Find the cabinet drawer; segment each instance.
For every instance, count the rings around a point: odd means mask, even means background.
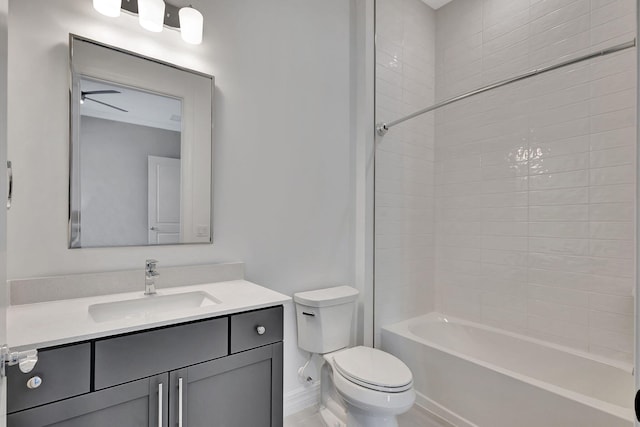
[[[58,400],[90,392],[91,347],[89,343],[70,346],[52,349],[45,349],[38,352],[38,361],[34,369],[28,374],[22,373],[17,365],[7,368],[7,412],[11,413]],[[39,387],[32,389],[27,388],[27,381],[36,376],[40,377],[42,381]]]
[[[276,307],[243,313],[231,316],[231,340],[230,345],[231,353],[235,353],[257,347],[280,341],[283,339],[283,306]],[[264,333],[260,334],[258,330],[259,326],[264,328]]]
[[[202,362],[224,356],[228,354],[228,318],[224,317],[215,319],[159,329],[95,341],[95,390],[101,389],[119,384]]]

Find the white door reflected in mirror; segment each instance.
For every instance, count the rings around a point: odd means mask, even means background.
[[[180,159],[152,156],[148,156],[148,218],[149,230],[148,234],[149,244],[174,244],[180,242]]]

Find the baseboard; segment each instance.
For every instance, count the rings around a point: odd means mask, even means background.
[[[316,380],[313,384],[301,386],[284,394],[284,416],[286,417],[307,408],[318,404],[320,392],[320,382]]]
[[[416,391],[416,404],[428,412],[436,416],[457,427],[478,427],[477,425],[462,417],[441,405],[421,393]]]

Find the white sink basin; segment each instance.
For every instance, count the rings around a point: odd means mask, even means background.
[[[164,295],[155,295],[129,300],[124,300],[90,305],[88,308],[89,313],[95,322],[101,322],[124,319],[144,318],[150,316],[170,312],[192,309],[220,304],[220,301],[203,291],[190,292]]]

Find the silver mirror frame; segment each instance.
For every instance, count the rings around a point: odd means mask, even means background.
[[[99,42],[85,37],[70,33],[69,38],[69,150],[68,164],[69,178],[67,239],[68,249],[114,248],[121,247],[133,247],[137,246],[144,247],[213,244],[213,174],[214,140],[213,136],[215,76],[173,64],[118,47]],[[142,245],[94,246],[85,247],[72,245],[74,221],[72,200],[74,168],[78,168],[77,162],[74,158],[75,150],[79,150],[80,144],[78,133],[73,130],[79,126],[79,115],[73,112],[74,105],[73,79],[74,71],[73,67],[74,47],[75,42],[88,43],[151,62],[181,71],[190,73],[211,80],[211,113],[210,122],[211,126],[210,137],[210,147],[211,155],[208,181],[210,194],[209,213],[209,241],[195,242],[187,242],[152,245]],[[77,226],[80,227],[80,217],[81,213],[78,209]]]

